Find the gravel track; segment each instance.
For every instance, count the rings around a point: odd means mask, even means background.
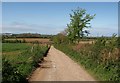
[[[79,65],[75,62],[72,60],[66,55],[62,52],[56,49],[52,46],[51,47],[48,53],[47,57],[44,57],[44,61],[41,65],[40,63],[41,66],[36,69],[33,73],[30,79],[28,80],[31,81],[95,81],[95,79]]]

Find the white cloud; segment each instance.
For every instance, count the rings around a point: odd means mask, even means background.
[[[8,32],[13,33],[28,33],[29,32],[34,33],[47,34],[56,34],[61,31],[64,30],[65,27],[63,26],[58,27],[58,26],[46,24],[45,26],[36,24],[30,24],[22,23],[14,22],[10,24],[3,24],[2,28],[2,32],[4,33]]]
[[[114,34],[118,34],[118,27],[91,27],[93,28],[89,29],[91,34],[89,35],[92,36],[103,36],[101,35],[106,36],[112,36],[112,34],[116,33]]]
[[[23,23],[15,22],[14,22],[10,24],[5,25],[7,24],[3,24],[2,28],[2,32],[5,33],[30,33],[28,32],[33,33],[48,34],[56,34],[62,31],[67,27],[62,25],[58,26],[49,24],[44,25],[32,24]],[[88,36],[103,36],[101,35],[106,36],[110,36],[114,33],[118,34],[118,29],[117,25],[113,25],[115,26],[113,28],[111,24],[111,27],[108,28],[107,26],[105,27],[95,27],[95,26],[91,28],[87,29],[90,31],[90,35]]]

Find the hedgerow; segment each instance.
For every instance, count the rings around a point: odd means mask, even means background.
[[[34,44],[31,49],[28,49],[24,51],[18,55],[13,55],[13,59],[11,61],[8,57],[7,59],[7,55],[3,55],[2,64],[3,65],[2,68],[2,77],[3,75],[2,79],[2,82],[4,83],[8,82],[15,83],[27,82],[27,79],[26,79],[34,69],[38,66],[38,62],[44,57],[44,55],[48,49],[48,46],[41,46],[38,44]]]
[[[112,81],[120,81],[120,67],[119,69],[120,65],[120,58],[118,44],[118,38],[113,35],[114,36],[108,39],[103,37],[97,39],[95,43],[91,45],[89,44],[86,45],[82,48],[78,50],[77,51],[73,49],[73,46],[75,45],[69,44],[55,44],[54,46],[58,49],[64,52],[65,53],[74,60],[81,64],[85,68],[89,71],[92,72],[97,80]]]

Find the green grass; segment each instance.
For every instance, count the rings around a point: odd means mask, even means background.
[[[39,60],[43,58],[43,56],[46,52],[48,48],[47,46],[42,46],[38,44],[34,44],[33,46],[33,44],[21,43],[4,43],[3,46],[3,52],[2,59],[3,57],[3,62],[2,64],[4,65],[2,71],[4,72],[3,75],[4,78],[3,79],[5,82],[6,80],[9,81],[18,80],[18,81],[23,80],[30,74],[32,70],[36,68],[37,65]],[[9,79],[11,75],[11,77],[13,78]],[[11,71],[8,70],[11,69]],[[15,73],[18,72],[18,74]],[[9,67],[7,66],[10,65]],[[5,73],[8,72],[7,74]]]
[[[21,57],[23,57],[22,54],[26,51],[31,49],[32,45],[24,43],[3,43],[2,46],[2,53],[3,57],[4,57],[8,60],[12,62],[16,62],[20,60]],[[28,53],[29,53],[29,52],[28,51]]]
[[[117,40],[111,39],[111,40],[109,43],[106,39],[102,38],[104,39],[98,39],[96,43],[92,45],[87,45],[81,49],[76,51],[76,50],[73,49],[73,46],[75,45],[69,44],[55,44],[54,46],[58,49],[62,51],[71,58],[75,61],[82,65],[88,72],[94,76],[96,80],[107,81],[120,81],[120,68],[118,68],[120,65],[120,60],[117,53],[117,50],[114,49],[117,49]],[[118,56],[118,60],[117,58]]]
[[[8,52],[21,50],[25,50],[31,47],[29,44],[23,43],[2,43],[2,52]]]

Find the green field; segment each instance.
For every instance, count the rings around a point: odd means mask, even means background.
[[[3,43],[2,46],[2,52],[6,52],[17,51],[25,50],[31,47],[31,45],[30,44],[20,43]]]
[[[26,78],[30,75],[31,71],[37,67],[38,63],[40,60],[40,58],[41,60],[48,49],[48,48],[49,47],[38,44],[21,43],[3,43],[2,46],[2,59],[3,59],[2,63],[3,67],[2,65],[3,70],[2,68],[3,76],[3,82],[6,81],[4,82],[9,81],[26,81]]]
[[[21,59],[17,59],[21,57],[24,52],[26,52],[26,51],[31,49],[32,45],[23,43],[3,43],[2,45],[2,49],[3,57],[4,57],[8,60],[14,62],[16,62],[20,60]],[[20,57],[20,55],[21,55],[21,56]],[[26,56],[25,55],[25,57],[26,57]]]

